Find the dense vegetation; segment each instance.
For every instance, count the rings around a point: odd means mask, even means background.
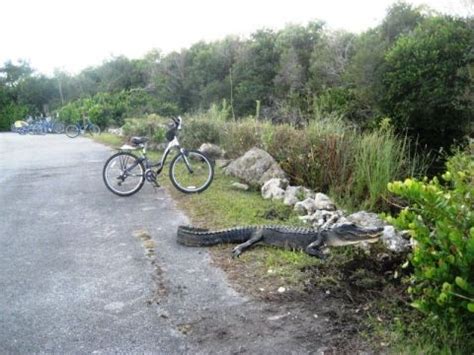
[[[424,326],[428,325],[429,332],[448,348],[457,347],[463,351],[472,350],[473,342],[471,336],[474,330],[474,169],[473,150],[457,153],[447,161],[446,172],[442,175],[443,183],[436,177],[431,180],[406,179],[389,184],[389,190],[411,202],[396,218],[388,217],[388,221],[402,230],[408,230],[416,243],[409,258],[413,271],[406,281],[409,285],[408,291],[413,299],[412,305],[427,315]]]
[[[66,120],[74,120],[82,114],[87,114],[100,125],[122,125],[124,117],[152,113],[167,115],[204,111],[226,99],[230,119],[251,115],[277,122],[301,124],[311,119],[336,112],[362,127],[370,127],[385,117],[389,117],[399,132],[406,132],[432,147],[450,146],[454,139],[461,139],[469,130],[469,120],[472,109],[473,30],[472,19],[459,19],[433,14],[400,2],[391,7],[380,25],[359,35],[326,29],[322,22],[316,21],[303,25],[290,25],[278,31],[266,29],[258,30],[248,38],[230,37],[211,43],[199,42],[187,49],[165,55],[154,49],[143,58],[131,60],[122,56],[109,59],[100,66],[87,68],[74,77],[58,70],[52,78],[35,73],[26,62],[6,62],[0,69],[0,129],[6,130],[11,122],[27,114],[34,115],[57,112]]]
[[[277,160],[289,177],[292,184],[306,186],[318,191],[328,193],[342,206],[350,210],[362,209],[383,210],[389,207],[389,194],[386,185],[394,179],[423,174],[427,163],[410,152],[409,141],[396,136],[388,122],[370,131],[362,132],[346,122],[340,117],[328,117],[327,119],[313,120],[303,129],[299,129],[289,124],[276,125],[249,118],[235,122],[218,119],[223,113],[214,109],[204,115],[207,119],[201,117],[185,118],[185,127],[179,139],[184,146],[197,147],[206,142],[217,144],[225,150],[227,158],[236,158],[255,146],[266,150]],[[148,135],[156,144],[164,141],[163,119],[155,115],[151,115],[146,118],[127,119],[123,129],[127,135]]]

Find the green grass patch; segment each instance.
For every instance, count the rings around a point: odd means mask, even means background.
[[[177,201],[180,207],[184,208],[192,220],[194,224],[208,228],[223,228],[240,225],[278,224],[293,225],[301,225],[301,222],[293,211],[291,207],[283,205],[281,202],[262,199],[259,191],[243,191],[232,188],[231,184],[237,180],[223,174],[219,168],[216,168],[214,180],[209,188],[204,193],[189,195],[183,194],[173,188],[168,177],[163,176],[168,173],[166,166],[163,172],[163,174],[159,179]]]
[[[126,137],[121,137],[113,134],[107,133],[102,133],[102,134],[94,136],[91,138],[95,141],[103,144],[113,148],[118,148],[126,141]]]

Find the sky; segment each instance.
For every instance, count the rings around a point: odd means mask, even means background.
[[[19,59],[26,59],[36,71],[51,76],[56,68],[74,75],[89,66],[98,66],[106,60],[121,55],[131,58],[140,58],[154,48],[166,53],[188,47],[201,40],[210,41],[221,39],[228,35],[247,36],[256,30],[264,28],[279,29],[290,23],[303,25],[312,20],[323,20],[329,28],[361,32],[380,23],[393,0],[213,0],[6,0],[2,0],[0,8],[0,66],[8,60],[15,62]],[[472,13],[474,0],[406,0],[415,5],[425,4],[440,12],[465,16]]]

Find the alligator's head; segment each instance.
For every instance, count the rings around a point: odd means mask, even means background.
[[[359,227],[354,224],[345,224],[335,228],[325,231],[326,237],[325,244],[328,246],[339,246],[350,245],[359,243],[363,242],[367,242],[371,243],[375,242],[382,236],[384,228],[365,228]]]

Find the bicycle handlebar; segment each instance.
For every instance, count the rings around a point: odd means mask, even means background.
[[[182,118],[179,116],[178,115],[175,119],[175,117],[171,117],[171,118],[173,121],[175,125],[178,130],[181,130],[182,126]]]

